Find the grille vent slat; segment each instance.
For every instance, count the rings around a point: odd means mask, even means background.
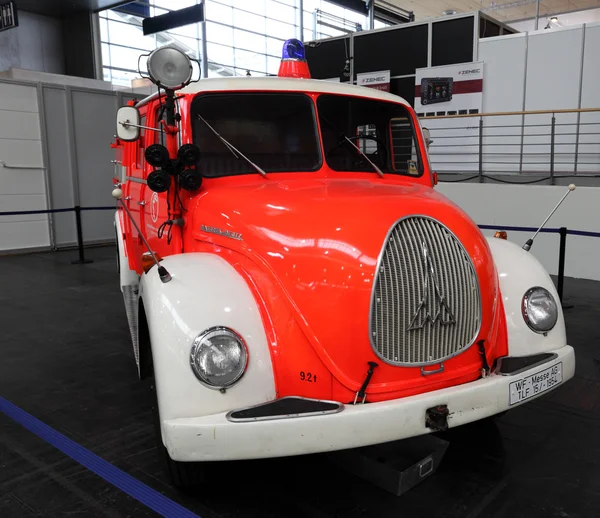
[[[438,363],[463,351],[473,343],[478,333],[481,320],[481,304],[477,276],[471,259],[458,239],[443,225],[428,217],[414,216],[399,220],[392,229],[384,246],[374,283],[370,321],[371,341],[375,350],[384,361],[400,365],[425,365]]]

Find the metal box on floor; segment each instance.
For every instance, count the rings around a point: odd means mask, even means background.
[[[449,442],[432,435],[427,435],[409,439],[360,448],[338,451],[327,454],[332,462],[361,478],[397,496],[402,495],[420,482],[433,474],[439,466],[448,446]]]

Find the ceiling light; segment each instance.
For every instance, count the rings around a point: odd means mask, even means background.
[[[458,12],[454,9],[449,9],[444,11],[443,10],[443,14],[449,16],[449,15],[453,15],[457,13]]]

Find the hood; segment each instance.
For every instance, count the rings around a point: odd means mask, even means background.
[[[279,180],[270,178],[251,181],[236,178],[227,183],[214,183],[193,202],[192,235],[195,240],[208,242],[240,252],[272,274],[292,309],[295,318],[310,343],[335,378],[346,387],[354,388],[364,381],[366,361],[376,360],[369,339],[369,319],[370,301],[378,258],[389,230],[400,219],[411,214],[428,216],[445,224],[460,240],[473,261],[479,278],[483,309],[481,335],[490,331],[497,289],[495,271],[487,243],[477,227],[464,212],[432,188],[403,178],[361,176],[357,178],[305,178]],[[378,377],[380,387],[394,383],[393,366],[385,365]]]

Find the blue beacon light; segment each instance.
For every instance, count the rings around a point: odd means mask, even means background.
[[[297,39],[290,39],[285,42],[283,46],[282,59],[299,60],[305,61],[306,57],[305,50],[303,43]]]
[[[310,71],[306,59],[305,48],[302,42],[297,39],[288,39],[283,46],[282,58],[278,74],[279,77],[310,79]]]

